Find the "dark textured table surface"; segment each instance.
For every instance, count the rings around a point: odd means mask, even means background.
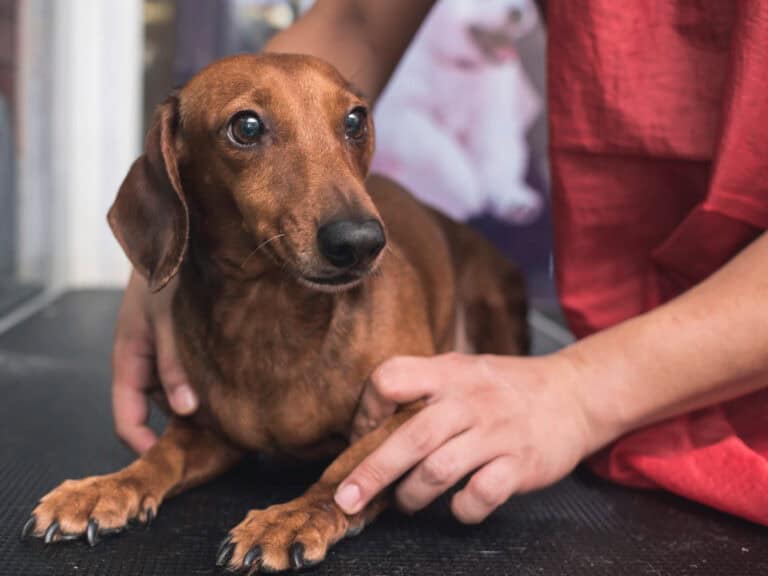
[[[320,469],[278,470],[260,461],[248,462],[217,481],[165,502],[151,529],[135,529],[90,548],[82,542],[44,546],[40,541],[19,541],[18,532],[39,497],[65,479],[112,471],[132,460],[130,453],[113,437],[109,399],[109,348],[119,297],[114,291],[69,293],[21,325],[0,336],[0,576],[159,575],[166,576],[216,574],[213,556],[220,540],[250,509],[285,500],[301,492]],[[389,512],[357,537],[338,544],[316,574],[359,575],[503,574],[708,575],[768,574],[768,531],[667,495],[628,490],[603,483],[581,472],[542,492],[513,499],[480,527],[464,527],[450,519],[445,500],[411,519]],[[552,345],[541,337],[538,349]]]

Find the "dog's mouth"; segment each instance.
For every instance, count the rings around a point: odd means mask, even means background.
[[[316,291],[328,293],[337,293],[351,289],[359,285],[369,276],[376,273],[379,267],[381,255],[368,263],[358,263],[346,268],[334,268],[318,261],[317,257],[312,258],[309,262],[305,262],[299,255],[302,251],[290,245],[286,245],[277,239],[285,240],[285,233],[271,237],[276,241],[262,241],[259,245],[259,249],[275,263],[279,269],[290,274],[299,284]]]
[[[298,280],[307,287],[324,292],[338,292],[350,289],[361,283],[368,274],[354,271],[346,271],[338,274],[325,276],[313,276],[299,275]]]

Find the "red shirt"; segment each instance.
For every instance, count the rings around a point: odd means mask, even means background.
[[[697,0],[617,2],[613,0],[549,0],[548,5],[549,65],[549,102],[557,281],[561,302],[572,329],[580,338],[656,307],[709,276],[768,228],[768,0],[702,2]],[[768,525],[768,389],[728,404],[707,409],[629,435],[594,459],[595,470],[608,477],[632,485],[662,488]]]

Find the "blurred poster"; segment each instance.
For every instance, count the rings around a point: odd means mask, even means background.
[[[555,299],[550,270],[552,240],[548,208],[548,168],[546,155],[545,82],[545,33],[534,0],[439,0],[417,35],[378,104],[375,112],[377,149],[372,168],[403,184],[422,200],[458,220],[468,221],[525,269],[533,296],[544,300]]]
[[[517,54],[516,42],[539,24],[535,5],[525,0],[441,0],[436,5],[411,46],[378,104],[376,112],[377,146],[374,169],[389,175],[410,189],[423,200],[456,219],[465,220],[486,214],[512,224],[526,224],[540,216],[544,204],[541,194],[528,183],[529,155],[527,134],[542,111],[542,99],[530,82]]]

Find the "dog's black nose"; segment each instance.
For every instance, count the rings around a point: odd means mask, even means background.
[[[332,264],[338,268],[349,268],[369,263],[379,254],[386,244],[386,240],[382,224],[377,220],[373,219],[361,222],[349,220],[339,220],[328,223],[320,227],[317,234],[318,243],[321,254]]]

